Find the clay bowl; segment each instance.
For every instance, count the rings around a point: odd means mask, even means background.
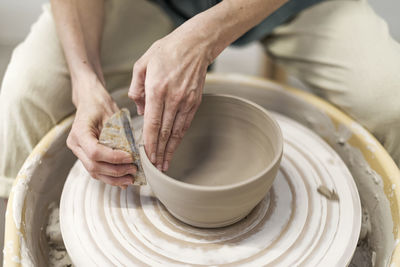
[[[193,226],[209,228],[226,226],[242,219],[263,199],[268,192],[276,176],[283,151],[283,140],[280,128],[276,122],[265,109],[245,99],[227,95],[205,94],[202,103],[189,129],[178,148],[167,173],[162,173],[151,163],[142,147],[140,151],[144,170],[148,181],[155,195],[175,217],[184,222]]]

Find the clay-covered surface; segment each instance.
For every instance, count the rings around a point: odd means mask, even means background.
[[[126,190],[106,185],[91,178],[80,162],[75,164],[65,184],[60,207],[61,227],[66,246],[72,260],[78,266],[128,266],[134,264],[155,266],[188,265],[221,265],[226,264],[259,266],[263,265],[284,266],[344,266],[349,263],[356,246],[361,223],[361,206],[355,184],[350,173],[342,160],[325,142],[305,127],[286,117],[275,114],[285,139],[284,154],[279,172],[270,192],[252,212],[244,219],[231,226],[213,229],[196,228],[181,222],[173,217],[152,193],[150,187],[130,187]],[[317,191],[320,186],[336,192],[338,198],[334,199]]]

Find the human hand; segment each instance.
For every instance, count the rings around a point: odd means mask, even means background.
[[[189,37],[189,29],[180,27],[169,35],[155,42],[139,60],[134,64],[132,81],[129,91],[129,97],[135,101],[139,115],[144,115],[143,135],[146,153],[152,163],[161,171],[167,171],[174,152],[188,129],[200,104],[207,68],[211,61],[205,45],[195,38]]]
[[[114,150],[99,143],[98,140],[103,125],[119,108],[105,89],[100,81],[89,84],[83,84],[73,85],[80,87],[79,90],[74,90],[80,94],[74,96],[74,102],[77,108],[76,115],[71,130],[67,139],[67,145],[81,161],[86,169],[92,177],[111,185],[116,185],[124,188],[133,183],[133,177],[131,176],[136,174],[137,169],[130,154],[124,151],[118,150]]]

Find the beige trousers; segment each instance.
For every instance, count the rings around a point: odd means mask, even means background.
[[[386,22],[376,14],[365,0],[328,0],[314,6],[301,13],[288,23],[279,27],[263,41],[266,50],[287,72],[297,77],[312,89],[314,93],[332,103],[347,113],[373,133],[391,155],[398,167],[400,164],[400,44],[391,37]]]
[[[364,0],[346,1],[325,1],[304,11],[291,22],[277,28],[270,37],[263,41],[268,52],[291,73],[297,76],[313,88],[316,93],[346,111],[364,125],[380,139],[399,165],[400,161],[400,105],[395,105],[400,95],[400,46],[390,37],[385,23],[375,14]],[[33,148],[51,127],[75,110],[71,100],[71,85],[65,60],[58,40],[49,6],[46,6],[42,15],[32,28],[26,40],[15,49],[3,81],[0,98],[0,196],[7,197],[13,180],[22,164]],[[108,90],[112,91],[116,88],[129,85],[133,63],[153,41],[168,33],[171,28],[170,23],[159,10],[144,1],[120,0],[106,1],[105,31],[102,46],[102,62]]]
[[[13,181],[26,158],[41,139],[56,123],[75,111],[71,98],[71,84],[67,65],[57,35],[54,22],[49,4],[45,4],[41,15],[38,20],[32,27],[28,37],[14,50],[4,77],[0,93],[0,197],[8,197]],[[101,56],[103,70],[107,88],[110,92],[114,90],[130,84],[132,68],[134,63],[147,49],[152,43],[170,32],[173,25],[167,17],[159,8],[148,1],[140,0],[105,0],[105,17]]]

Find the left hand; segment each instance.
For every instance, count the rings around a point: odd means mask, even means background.
[[[135,101],[139,115],[144,115],[144,121],[143,134],[146,153],[152,163],[161,171],[167,171],[174,152],[188,129],[200,104],[207,68],[211,61],[205,45],[194,37],[191,30],[186,27],[180,27],[169,35],[155,42],[139,60],[134,64],[132,81],[129,91],[129,97]]]

